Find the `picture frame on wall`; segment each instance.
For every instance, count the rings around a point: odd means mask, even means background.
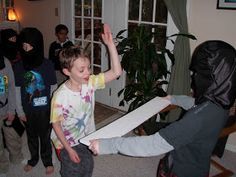
[[[217,9],[225,9],[232,10],[236,10],[236,0],[217,0]]]

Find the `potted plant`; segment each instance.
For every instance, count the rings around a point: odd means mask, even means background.
[[[157,96],[163,97],[167,95],[163,88],[163,84],[168,84],[167,77],[170,73],[167,68],[166,57],[168,56],[173,65],[174,63],[174,56],[172,52],[166,48],[161,48],[159,47],[157,52],[157,45],[153,42],[156,37],[161,34],[152,32],[151,29],[143,25],[138,25],[132,32],[128,37],[122,37],[123,33],[127,30],[122,30],[116,35],[117,47],[118,54],[122,56],[121,64],[127,75],[127,80],[125,88],[118,92],[118,96],[123,94],[123,98],[120,102],[120,106],[124,106],[125,102],[129,103],[129,107],[128,112],[132,111]],[[194,39],[195,37],[191,35],[179,34],[175,34],[166,38],[166,40],[171,40],[173,43],[172,37],[178,35],[183,35]],[[161,117],[162,120],[165,116],[163,113]],[[148,123],[153,121],[153,119],[149,119]]]

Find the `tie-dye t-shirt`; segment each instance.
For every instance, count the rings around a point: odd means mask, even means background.
[[[94,96],[96,89],[100,89],[105,88],[105,82],[103,73],[97,75],[92,75],[90,76],[88,84],[83,84],[80,92],[75,92],[69,89],[65,84],[65,83],[61,85],[53,95],[51,106],[51,123],[58,122],[56,121],[61,121],[61,125],[64,135],[71,147],[75,146],[79,144],[79,139],[92,132],[95,131],[94,112],[95,97]],[[52,131],[51,138],[55,147],[60,150],[64,146],[61,144],[54,131]]]

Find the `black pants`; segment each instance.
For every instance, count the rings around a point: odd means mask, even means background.
[[[49,110],[47,111],[36,111],[29,114],[27,114],[26,130],[27,134],[28,144],[29,150],[31,154],[31,159],[27,161],[29,165],[34,166],[38,163],[39,159],[39,143],[40,145],[40,153],[42,161],[45,167],[50,166],[52,166],[52,150],[50,138],[51,129],[50,118]]]
[[[213,151],[213,155],[217,155],[220,159],[223,156],[225,148],[227,142],[228,136],[223,137],[219,138],[217,142]],[[236,121],[236,115],[232,116],[230,116],[227,121],[225,126],[223,127],[226,128],[232,126]]]
[[[65,149],[62,149],[61,152],[61,167],[60,174],[61,172],[61,177],[92,177],[92,174],[94,166],[94,162],[92,154],[88,147],[82,144],[79,144],[79,145],[72,147],[77,153],[81,161],[79,162],[81,163],[76,163],[72,162],[68,153]]]

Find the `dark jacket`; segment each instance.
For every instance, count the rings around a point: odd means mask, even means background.
[[[56,41],[55,41],[52,43],[51,44],[49,50],[49,58],[54,64],[54,66],[55,70],[59,70],[61,69],[60,65],[59,56],[60,51],[64,48],[66,48],[74,45],[73,44],[72,42],[68,40],[67,42],[66,40],[66,42],[62,44]]]

